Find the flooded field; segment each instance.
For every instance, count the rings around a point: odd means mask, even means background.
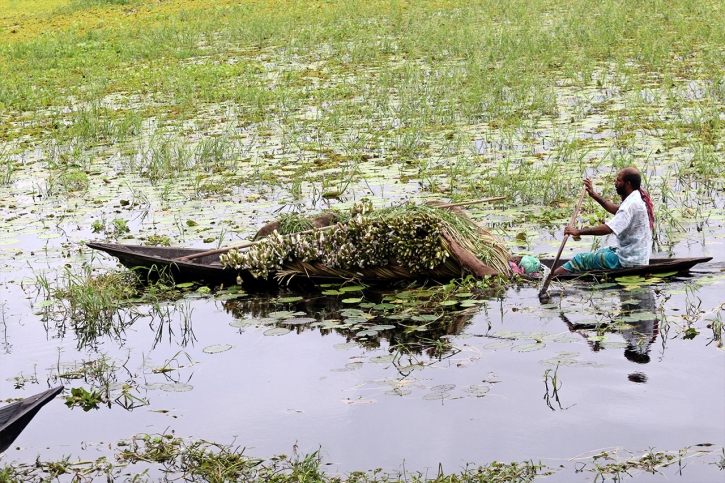
[[[93,2],[76,0],[43,14],[4,1],[0,61],[7,73],[0,85],[0,400],[10,402],[63,383],[64,395],[45,406],[0,460],[0,481],[88,478],[147,481],[179,477],[201,481],[264,480],[279,472],[295,481],[339,478],[397,481],[413,478],[475,480],[476,471],[493,481],[529,481],[536,475],[555,481],[722,481],[725,476],[725,350],[722,335],[725,312],[725,209],[723,28],[719,4],[677,2],[640,9],[611,2],[384,4],[289,3]],[[506,196],[503,201],[466,207],[466,214],[503,240],[514,255],[555,256],[586,176],[612,201],[617,170],[637,165],[655,204],[655,257],[713,257],[682,275],[552,283],[548,303],[538,301],[539,281],[466,279],[440,283],[385,285],[356,282],[261,290],[253,283],[230,286],[185,283],[122,268],[113,257],[88,249],[87,241],[214,249],[250,239],[264,224],[288,213],[314,214],[325,209],[349,210],[363,198],[377,206]],[[568,242],[563,256],[609,244],[610,240],[586,237]],[[595,226],[609,216],[588,199],[577,224]],[[228,473],[211,472],[206,460],[220,461]]]

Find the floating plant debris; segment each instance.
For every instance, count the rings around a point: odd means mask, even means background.
[[[224,344],[215,344],[217,345],[213,345],[205,347],[202,351],[203,352],[207,354],[214,354],[227,351],[231,349],[233,347],[232,345]]]
[[[291,332],[291,329],[280,327],[276,327],[278,328],[274,328],[266,330],[263,334],[263,335],[268,336],[278,336],[285,335]]]

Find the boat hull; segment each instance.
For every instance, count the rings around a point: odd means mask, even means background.
[[[699,258],[651,258],[649,265],[644,265],[611,270],[594,270],[583,273],[570,273],[554,276],[558,279],[585,279],[587,278],[600,280],[605,279],[614,279],[618,277],[638,275],[643,276],[655,275],[667,273],[684,274],[697,264],[709,262],[713,257],[701,257]],[[541,262],[550,268],[553,266],[553,259],[542,259]],[[560,259],[558,266],[562,265],[568,261],[568,259]]]
[[[0,453],[4,452],[15,440],[38,412],[41,408],[51,400],[65,388],[62,385],[49,390],[24,399],[24,400],[6,405],[0,409]]]
[[[88,247],[105,252],[117,258],[122,265],[134,269],[145,268],[152,275],[161,271],[168,271],[177,282],[194,281],[215,285],[223,284],[228,286],[236,283],[239,276],[246,288],[267,290],[278,285],[274,278],[264,279],[255,278],[246,270],[239,271],[223,267],[219,260],[219,255],[211,255],[188,261],[181,261],[177,258],[204,252],[204,249],[113,244],[99,243],[87,243]],[[567,279],[593,277],[598,279],[632,275],[653,275],[671,272],[684,273],[697,264],[707,262],[713,258],[689,258],[651,259],[649,265],[613,270],[597,270],[585,273],[575,273],[556,276],[559,279]],[[554,259],[543,259],[540,261],[551,268]],[[313,281],[331,281],[331,278],[309,277]],[[380,280],[362,279],[362,281],[375,282]],[[567,259],[560,259],[560,264],[566,263]],[[295,279],[307,279],[308,277],[295,277]]]

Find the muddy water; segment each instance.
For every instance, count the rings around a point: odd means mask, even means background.
[[[33,271],[63,263],[61,250],[37,248],[30,269],[9,261],[0,276],[3,298],[2,352],[0,356],[0,398],[24,397],[56,384],[58,369],[98,358],[101,352],[117,362],[115,382],[139,384],[134,394],[150,404],[126,410],[117,403],[86,412],[55,401],[46,406],[6,454],[6,461],[24,461],[73,455],[83,459],[109,454],[116,441],[140,433],[174,432],[181,436],[246,446],[248,454],[264,456],[289,452],[295,443],[305,452],[321,446],[333,470],[384,469],[436,470],[439,461],[447,471],[457,470],[469,462],[534,459],[555,467],[562,463],[574,479],[572,458],[618,446],[633,452],[654,448],[667,451],[703,443],[725,445],[725,362],[706,325],[717,316],[725,277],[724,230],[714,226],[704,239],[696,232],[675,247],[676,256],[715,256],[712,262],[692,270],[690,275],[636,288],[616,286],[590,291],[591,284],[571,283],[553,287],[558,294],[546,305],[539,304],[536,285],[510,288],[503,299],[492,299],[457,317],[443,329],[417,331],[416,338],[451,341],[451,347],[439,359],[431,356],[429,341],[392,362],[390,340],[398,341],[411,322],[377,317],[373,322],[396,326],[364,340],[343,327],[323,328],[343,318],[339,311],[357,307],[313,292],[298,302],[278,302],[278,295],[256,295],[226,300],[193,294],[170,305],[166,320],[150,316],[151,306],[135,307],[137,319],[120,338],[101,338],[96,349],[79,348],[71,330],[62,335],[53,322],[43,324],[30,279]],[[722,475],[711,459],[694,459],[684,474],[699,481],[721,481]],[[316,320],[297,325],[275,322],[267,317],[283,310]],[[561,380],[556,395],[543,383],[547,369]],[[613,332],[597,332],[597,325],[614,320],[627,324]],[[699,334],[685,340],[683,327],[688,316]],[[379,302],[381,289],[372,288],[364,292],[363,301]],[[207,354],[204,349],[219,344],[232,345],[228,351]],[[293,329],[284,335],[263,335],[274,326]],[[163,374],[153,371],[175,358],[170,367],[183,367]],[[63,380],[67,387],[90,386],[82,380]],[[82,257],[73,255],[68,262],[78,264]],[[160,323],[164,329],[156,342]]]

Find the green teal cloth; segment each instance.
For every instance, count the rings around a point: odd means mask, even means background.
[[[613,269],[622,268],[619,258],[611,247],[607,247],[598,250],[597,252],[581,253],[577,254],[569,261],[562,267],[570,272],[585,272],[590,270]]]
[[[520,260],[519,266],[524,270],[525,274],[536,273],[540,271],[540,264],[539,260],[532,256],[527,255],[527,256],[522,257],[521,262]]]

